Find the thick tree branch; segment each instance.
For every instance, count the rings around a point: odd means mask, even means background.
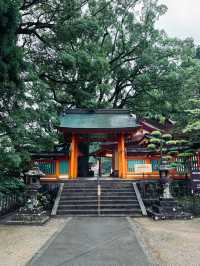
[[[21,10],[26,10],[33,6],[43,2],[48,2],[45,0],[34,0],[30,1],[24,0],[24,2],[20,9]]]

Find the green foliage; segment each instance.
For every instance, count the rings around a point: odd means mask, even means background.
[[[154,144],[148,144],[147,148],[148,146],[148,149],[152,150],[156,150],[156,145]]]
[[[46,85],[39,81],[38,76],[34,75],[36,66],[31,66],[30,61],[25,58],[24,49],[17,46],[17,32],[21,23],[20,9],[21,5],[21,1],[7,0],[9,1],[0,1],[0,66],[1,70],[0,75],[0,93],[1,97],[0,104],[0,176],[19,176],[20,171],[26,170],[30,161],[30,151],[44,150],[46,147],[50,148],[55,138],[55,133],[53,127],[56,123],[56,115],[55,102],[52,100],[52,96],[46,91]]]
[[[188,141],[187,140],[179,139],[180,140],[176,140],[176,144],[182,146],[183,145],[187,145],[188,143]]]
[[[121,1],[93,0],[84,1],[80,0],[66,0],[32,1],[0,0],[0,48],[1,52],[0,61],[0,93],[1,97],[0,106],[0,174],[9,174],[16,175],[27,168],[30,161],[30,151],[50,150],[57,139],[55,128],[58,123],[57,114],[67,108],[77,107],[90,108],[103,108],[108,107],[121,108],[126,107],[136,114],[151,117],[157,117],[163,122],[166,116],[177,121],[177,128],[187,134],[192,141],[200,141],[199,92],[200,76],[199,50],[196,50],[192,39],[181,40],[168,37],[164,31],[159,31],[155,26],[157,19],[166,12],[166,6],[160,5],[158,1],[134,0]],[[162,141],[156,143],[156,149],[161,144],[164,152],[166,141],[172,140],[168,136],[162,135]],[[151,136],[156,139],[161,139],[161,132]],[[18,39],[20,43],[21,47],[16,46]]]
[[[200,67],[200,62],[198,54],[199,54],[199,47],[197,47],[195,55],[190,59],[189,63],[190,61],[189,67],[183,66],[185,80],[184,85],[182,88],[182,92],[177,102],[178,111],[176,115],[177,125],[177,130],[181,131],[190,141],[199,145],[200,141],[200,122],[199,124],[200,118],[200,79],[199,75]]]
[[[172,157],[171,155],[166,155],[162,157],[163,159],[164,160],[169,161],[173,158]]]
[[[159,131],[153,131],[151,134],[152,137],[159,138],[161,137],[161,132]]]
[[[170,134],[163,134],[162,137],[165,141],[168,141],[172,139],[172,135]]]
[[[20,180],[16,178],[11,178],[7,177],[6,179],[4,178],[0,178],[0,193],[5,194],[13,194],[13,193],[21,195],[20,194],[25,191],[25,185],[22,180]]]
[[[179,154],[178,157],[184,158],[188,158],[192,156],[194,154],[191,152],[183,152]]]
[[[194,141],[200,143],[200,98],[199,100],[200,95],[200,91],[195,93],[193,97],[195,98],[190,99],[188,103],[189,103],[189,109],[185,111],[187,120],[187,124],[185,128],[183,129],[183,133],[189,134],[190,138]],[[199,81],[199,86],[200,84],[200,79]]]
[[[166,141],[166,145],[171,146],[173,146],[177,144],[175,140],[168,140],[170,141]]]
[[[150,141],[150,143],[155,144],[160,144],[161,143],[161,139],[157,138],[151,138]]]
[[[102,162],[102,168],[104,173],[106,174],[110,174],[111,169],[112,165],[112,163],[111,159],[105,158],[104,158]]]
[[[35,72],[51,91],[55,101],[61,104],[60,109],[67,107],[84,107],[94,108],[101,107],[130,108],[135,114],[159,116],[163,120],[170,115],[176,113],[177,109],[175,96],[180,98],[186,77],[182,64],[187,69],[191,66],[190,59],[195,53],[193,42],[189,38],[183,41],[176,39],[168,38],[164,32],[155,28],[155,24],[159,17],[165,13],[167,8],[156,1],[137,0],[117,1],[96,0],[80,1],[71,0],[57,1],[49,0],[47,4],[40,5],[37,1],[30,8],[24,8],[23,20],[32,22],[34,30],[30,30],[29,24],[25,22],[20,29],[23,39],[31,38],[31,42],[26,46],[28,58],[37,67]],[[30,34],[35,37],[30,38]],[[38,20],[40,23],[33,22]]]
[[[173,156],[177,156],[179,153],[180,144],[184,144],[186,143],[185,140],[173,140],[171,134],[163,134],[159,131],[153,131],[150,135],[150,141],[149,139],[148,149],[156,151],[160,153],[161,159],[161,160],[165,160],[169,162],[170,164],[171,165],[173,157]],[[170,166],[173,168],[175,166]]]
[[[39,206],[42,206],[45,210],[50,209],[51,205],[51,198],[50,194],[46,193],[47,194],[37,193],[37,198]]]
[[[176,162],[172,162],[171,164],[170,162],[170,167],[173,168],[177,168],[178,164]]]
[[[178,155],[178,151],[174,150],[170,150],[169,152],[168,150],[168,154],[172,156]]]

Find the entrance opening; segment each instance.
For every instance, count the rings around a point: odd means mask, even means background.
[[[113,176],[113,171],[114,171],[112,162],[113,162],[112,156],[113,158],[112,150],[108,151],[108,150],[105,152],[101,145],[102,143],[98,142],[94,142],[90,143],[88,142],[86,143],[80,143],[80,145],[78,145],[79,149],[78,164],[78,177],[82,178],[87,177],[95,178],[96,177],[109,177]]]

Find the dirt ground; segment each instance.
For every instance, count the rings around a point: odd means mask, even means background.
[[[135,218],[133,221],[138,233],[139,240],[143,243],[144,248],[148,249],[149,252],[156,262],[155,265],[166,266],[200,266],[200,217],[192,220],[180,221],[154,221],[148,218]],[[61,230],[68,220],[60,219],[52,219],[44,226],[12,226],[0,225],[0,265],[5,266],[24,266],[43,245],[48,245],[48,240]]]
[[[136,218],[138,219],[133,219],[139,232],[139,235],[147,249],[149,247],[150,252],[155,259],[159,263],[155,265],[168,266],[200,266],[200,217],[192,220],[164,221],[154,221],[148,218]]]
[[[0,225],[0,266],[24,266],[32,257],[44,244],[49,239],[57,232],[61,230],[64,226],[67,220],[59,219],[51,219],[46,225],[42,226],[26,226]]]

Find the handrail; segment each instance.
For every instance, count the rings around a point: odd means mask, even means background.
[[[97,201],[98,205],[97,208],[98,206],[98,216],[102,215],[101,214],[101,187],[100,183],[99,176],[97,176],[97,199],[98,203]]]
[[[133,184],[133,186],[137,199],[140,206],[141,212],[142,210],[142,215],[145,216],[147,216],[147,212],[141,196],[141,195],[137,186],[137,183],[135,182],[131,183]]]
[[[65,183],[60,183],[59,189],[55,200],[54,205],[52,209],[51,216],[55,216],[57,213],[57,211],[61,195],[63,190],[64,184]]]

